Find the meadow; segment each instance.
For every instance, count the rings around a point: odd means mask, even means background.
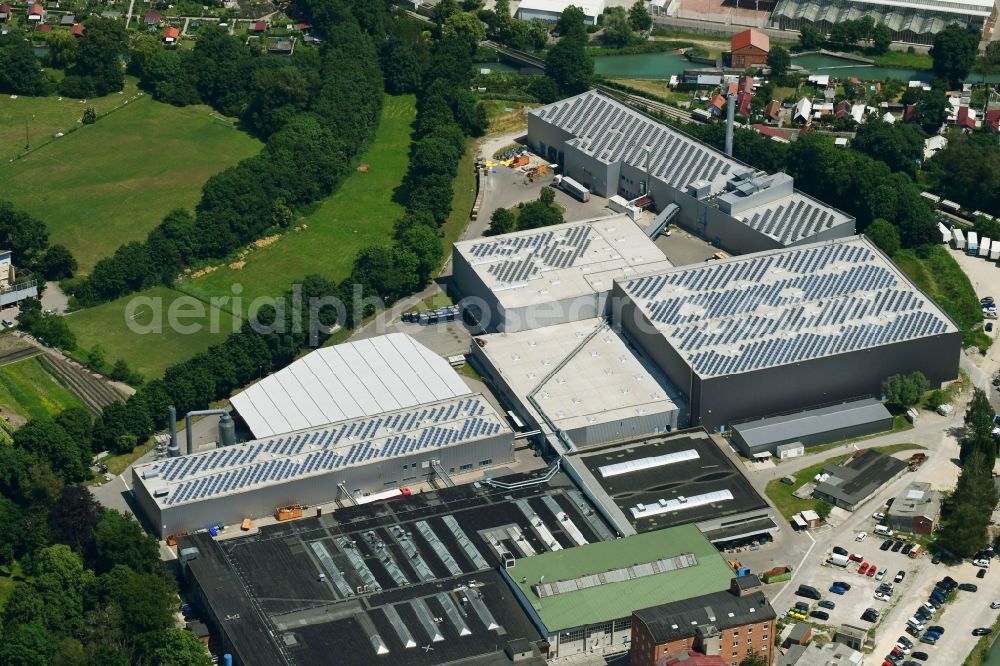
[[[0,163],[3,197],[47,223],[51,242],[65,244],[78,260],[81,272],[87,273],[99,259],[112,254],[121,244],[142,239],[174,208],[193,208],[200,198],[201,187],[208,178],[240,160],[260,152],[262,144],[205,106],[173,107],[142,95],[91,125],[77,126],[84,107],[91,105],[100,113],[130,98],[128,93],[99,99],[85,105],[57,97],[5,99],[0,102],[0,145],[8,153],[12,143],[24,142],[23,116],[31,113],[30,128],[39,138],[51,136],[53,132],[75,129],[15,160]],[[135,95],[134,85],[130,84],[130,94]]]
[[[159,286],[68,315],[65,320],[77,338],[77,350],[71,354],[82,360],[88,350],[99,344],[110,364],[121,358],[148,379],[159,378],[168,367],[185,360],[226,339],[234,330],[234,319],[229,313],[170,288]],[[181,314],[194,313],[191,317],[177,320],[185,327],[199,325],[197,330],[185,330],[169,326],[171,306]]]
[[[404,208],[394,197],[407,171],[411,128],[415,115],[415,100],[413,96],[386,97],[384,102],[379,127],[371,144],[357,162],[368,168],[353,172],[335,193],[320,203],[313,211],[296,221],[296,227],[266,246],[250,250],[240,264],[235,262],[195,278],[186,278],[177,284],[177,289],[204,299],[231,295],[234,283],[241,285],[244,304],[262,296],[278,296],[290,289],[293,283],[310,274],[318,274],[332,281],[339,281],[350,275],[354,260],[361,248],[371,244],[388,244],[392,236],[394,224],[403,214]]]
[[[0,414],[10,420],[12,424],[19,425],[29,418],[53,417],[63,410],[72,406],[83,407],[83,403],[42,366],[36,355],[0,366]]]

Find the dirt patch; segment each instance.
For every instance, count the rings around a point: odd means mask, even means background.
[[[195,279],[211,273],[218,270],[219,266],[207,266],[193,272],[188,276]]]

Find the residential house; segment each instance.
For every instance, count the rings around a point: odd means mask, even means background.
[[[254,32],[260,33],[264,32],[268,29],[268,25],[266,21],[257,21],[254,25]]]
[[[63,14],[60,18],[59,25],[65,27],[69,27],[75,24],[75,16],[72,14]]]
[[[9,21],[11,14],[11,9],[10,5],[6,3],[2,3],[0,6],[0,23],[5,23]]]
[[[770,138],[776,141],[786,143],[790,143],[790,133],[785,131],[762,124],[755,124],[751,126],[757,133]]]
[[[27,18],[29,22],[41,23],[44,19],[45,13],[44,7],[39,3],[36,2],[29,7]]]
[[[162,39],[165,45],[174,45],[178,43],[180,31],[179,28],[173,26],[169,26],[164,30]]]
[[[844,100],[838,102],[835,108],[835,118],[838,120],[846,120],[850,115],[850,105],[848,101]]]
[[[991,109],[985,113],[985,124],[991,128],[995,132],[1000,132],[1000,109]]]
[[[37,31],[41,33],[50,33],[52,30],[52,26],[47,23],[43,23],[37,27]]]
[[[925,161],[931,158],[940,150],[944,148],[948,145],[948,140],[944,136],[938,135],[934,135],[924,140],[923,158]]]
[[[976,126],[976,110],[967,106],[959,106],[956,116],[956,124],[960,129],[967,130],[974,130]]]
[[[749,29],[734,35],[731,39],[731,67],[739,69],[743,69],[753,66],[757,66],[766,64],[769,47],[769,40],[768,36],[753,29]]]
[[[721,116],[726,103],[726,98],[721,95],[717,95],[706,104],[706,109],[713,114],[717,116]]]
[[[154,26],[159,24],[161,20],[161,14],[156,11],[148,11],[144,16],[144,21],[147,26]]]
[[[779,124],[781,120],[781,103],[777,100],[772,100],[764,107],[764,115],[767,121]]]
[[[793,116],[793,122],[808,123],[812,115],[812,103],[810,99],[804,96],[794,107]]]
[[[70,31],[71,35],[78,38],[83,37],[85,29],[85,25],[77,23],[73,25]]]
[[[743,76],[740,82],[737,97],[737,112],[744,116],[749,116],[751,105],[751,101],[753,93],[753,78],[749,76]]]

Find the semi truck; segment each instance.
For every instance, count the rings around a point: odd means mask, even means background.
[[[981,258],[988,258],[990,252],[991,244],[991,239],[984,237],[979,244],[979,248],[978,255]]]
[[[561,189],[575,198],[583,202],[588,202],[590,199],[590,191],[578,182],[567,176],[557,176],[554,180],[554,184]]]
[[[992,242],[989,258],[991,261],[1000,260],[1000,239],[994,240]]]
[[[952,238],[954,245],[955,249],[960,250],[964,250],[966,246],[966,241],[963,232],[957,228],[952,228]]]
[[[968,234],[966,244],[966,251],[968,255],[974,256],[978,254],[978,234],[974,231],[969,231]]]

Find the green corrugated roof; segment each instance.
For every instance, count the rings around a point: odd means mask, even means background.
[[[602,542],[543,554],[518,560],[515,567],[507,572],[530,602],[547,628],[554,631],[603,622],[630,616],[632,611],[728,589],[735,574],[718,551],[694,525],[685,525],[607,542]],[[545,583],[568,580],[680,555],[690,553],[696,557],[698,565],[644,577],[540,598],[532,588],[544,576]]]

